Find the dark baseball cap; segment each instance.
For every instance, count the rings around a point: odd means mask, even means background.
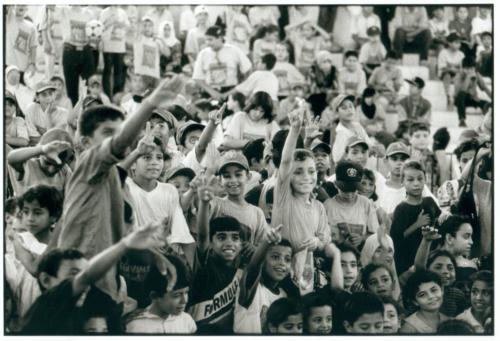
[[[351,161],[340,161],[337,165],[335,169],[336,180],[334,181],[339,189],[345,192],[355,192],[358,188],[360,182],[361,182],[363,168],[359,164]]]
[[[405,79],[405,81],[412,85],[416,86],[420,89],[423,89],[425,86],[425,82],[422,78],[418,77],[413,78],[415,79]]]
[[[318,139],[317,139],[313,141],[311,145],[311,151],[313,151],[313,152],[319,149],[323,149],[327,154],[330,154],[331,152],[331,146],[328,144]]]
[[[171,168],[166,174],[166,179],[167,181],[177,176],[185,176],[190,180],[192,180],[196,175],[193,169],[192,169],[188,167],[176,166],[178,167]]]
[[[375,36],[380,35],[381,32],[379,27],[377,26],[372,26],[367,29],[367,36]]]

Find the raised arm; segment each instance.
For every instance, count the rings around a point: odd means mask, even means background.
[[[222,115],[226,108],[226,102],[217,111],[213,111],[208,114],[209,121],[207,125],[204,129],[197,144],[196,143],[195,150],[196,158],[198,162],[202,162],[204,155],[205,157],[206,150],[213,137],[215,131],[218,124],[220,124],[222,120]]]
[[[305,108],[302,106],[297,109],[293,111],[289,114],[290,128],[283,150],[281,163],[279,169],[279,175],[282,179],[287,176],[291,170],[292,163],[293,159],[293,154],[295,150],[297,141],[300,134],[301,129],[305,111]]]
[[[332,264],[331,273],[330,286],[332,290],[344,290],[343,275],[341,264],[341,252],[334,243],[330,243],[325,246],[325,252],[326,256],[332,258]]]
[[[146,130],[145,135],[138,143],[137,147],[123,160],[118,164],[122,169],[128,170],[135,162],[138,159],[142,156],[151,153],[155,147],[154,138],[151,133],[151,127],[150,122],[146,122]]]
[[[21,148],[13,150],[9,153],[7,157],[7,161],[15,170],[19,172],[23,172],[23,164],[27,161],[33,158],[37,157],[41,155],[45,155],[60,165],[62,161],[58,157],[59,153],[71,148],[71,143],[64,141],[59,141],[55,140],[57,141],[52,141],[44,145],[38,145],[33,147],[29,147]]]
[[[197,219],[198,231],[197,246],[199,250],[203,253],[208,249],[210,241],[209,238],[210,202],[214,197],[214,193],[213,189],[210,185],[214,180],[214,176],[206,177],[208,176],[204,175],[200,177],[201,184],[198,188],[199,206]]]
[[[429,256],[431,245],[433,240],[437,240],[441,238],[441,235],[439,234],[437,229],[431,226],[426,226],[422,228],[422,234],[423,238],[417,250],[414,264],[416,269],[426,269],[426,264]]]

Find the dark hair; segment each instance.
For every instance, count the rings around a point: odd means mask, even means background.
[[[245,106],[245,103],[246,99],[245,95],[240,92],[235,92],[231,95],[230,96],[231,98],[238,103],[239,106],[242,110]]]
[[[266,26],[265,27],[265,31],[264,35],[271,33],[278,32],[279,32],[279,27],[275,25],[271,24],[270,24]]]
[[[414,307],[414,301],[419,289],[420,285],[426,283],[433,282],[437,284],[442,287],[441,277],[437,274],[431,271],[423,270],[416,270],[408,279],[406,285],[403,289],[403,300],[406,308],[409,309]]]
[[[479,271],[474,273],[470,276],[469,280],[471,284],[471,285],[476,281],[481,281],[486,283],[490,286],[494,286],[493,278],[493,274],[491,271],[487,270],[481,270]]]
[[[441,127],[443,128],[440,128],[434,133],[433,138],[433,151],[442,150],[446,149],[449,143],[450,139],[450,135],[446,127]]]
[[[384,296],[380,297],[384,305],[386,304],[390,304],[394,306],[396,309],[398,315],[404,314],[404,310],[402,306],[395,300],[392,297],[388,296]]]
[[[290,298],[286,297],[282,297],[273,302],[270,306],[266,314],[266,325],[265,327],[268,331],[268,326],[271,325],[275,327],[287,320],[288,317],[292,315],[302,314],[301,309],[299,302]]]
[[[265,194],[265,202],[269,204],[273,204],[274,194],[274,188],[269,188]]]
[[[401,173],[403,176],[404,179],[404,172],[409,169],[413,169],[416,170],[421,171],[425,174],[424,175],[426,174],[425,170],[420,162],[417,162],[419,161],[409,159],[403,164]]]
[[[350,252],[354,254],[359,264],[360,258],[360,254],[359,252],[352,244],[348,243],[344,242],[346,243],[340,243],[342,244],[338,245],[338,250],[339,248],[340,253],[345,253]]]
[[[463,320],[453,319],[449,319],[439,324],[437,331],[437,334],[442,335],[475,335],[476,333],[474,328],[467,322]]]
[[[88,293],[81,311],[82,322],[84,323],[90,319],[100,317],[105,319],[107,324],[108,330],[106,334],[121,334],[123,331],[123,327],[121,321],[121,316],[123,312],[123,307],[115,302],[111,297],[102,291],[96,288],[92,288]],[[81,333],[85,333],[83,329]]]
[[[366,314],[370,314],[379,313],[384,317],[384,307],[383,303],[380,298],[376,295],[372,293],[368,292],[357,292],[352,294],[350,298],[347,301],[344,306],[342,318],[343,321],[347,321],[351,325],[355,323],[362,315]]]
[[[466,152],[473,150],[473,151],[477,151],[479,148],[479,142],[474,137],[473,139],[462,142],[454,151],[455,156],[456,154],[457,159],[460,159],[461,155]]]
[[[430,254],[426,264],[426,268],[429,269],[429,268],[434,261],[439,257],[445,257],[449,258],[454,267],[455,272],[457,268],[457,264],[455,259],[453,255],[448,251],[440,249],[439,249],[437,250],[436,250]]]
[[[428,124],[424,122],[415,122],[410,125],[410,127],[409,132],[411,137],[415,132],[422,131],[430,132],[430,128]]]
[[[304,323],[303,324],[303,328],[305,333],[309,333],[308,325],[307,321],[311,314],[312,309],[318,307],[329,306],[332,310],[332,316],[333,314],[333,308],[328,299],[328,297],[318,292],[312,292],[305,295],[301,298],[302,308],[302,314]]]
[[[359,56],[358,52],[354,50],[349,50],[344,53],[344,59],[346,59],[350,57],[353,57],[358,58]]]
[[[17,197],[11,197],[7,199],[6,200],[4,206],[5,213],[11,214],[11,215],[16,213],[16,209],[18,209],[20,205],[19,200]]]
[[[247,160],[250,166],[251,160],[255,158],[258,161],[262,160],[264,153],[264,140],[265,139],[261,138],[249,142],[243,149],[243,153]]]
[[[399,53],[393,50],[389,50],[386,55],[385,58],[385,60],[391,59],[395,59],[396,60],[400,59],[400,57]]]
[[[261,57],[262,62],[266,65],[266,69],[269,71],[273,69],[275,65],[277,60],[275,55],[271,53],[268,53]]]
[[[294,151],[293,158],[294,161],[304,161],[309,158],[314,160],[314,155],[311,150],[304,149],[300,148],[302,149],[297,149]]]
[[[57,248],[45,253],[41,258],[37,270],[38,274],[43,272],[53,277],[57,277],[57,274],[61,264],[65,260],[76,260],[85,258],[82,252],[76,249],[71,248],[69,249],[63,249]]]
[[[395,280],[391,271],[386,265],[381,264],[377,265],[372,263],[370,263],[363,268],[361,274],[361,281],[365,289],[368,290],[368,286],[370,275],[374,272],[379,269],[384,269],[388,272],[390,276],[392,281],[395,282]]]
[[[168,280],[167,276],[161,274],[157,267],[153,265],[148,273],[144,282],[144,287],[146,293],[154,296],[154,298],[159,298],[164,296],[167,291]],[[172,264],[175,268],[177,273],[177,279],[173,290],[177,290],[185,288],[191,286],[191,278],[189,270],[187,266],[183,260],[177,256],[173,255],[167,255],[166,257]]]
[[[439,233],[440,233],[442,237],[440,241],[444,243],[446,235],[449,234],[453,236],[454,237],[456,237],[456,234],[462,225],[465,224],[470,223],[467,217],[454,214],[450,216],[449,216],[440,224],[439,229]]]
[[[492,37],[492,33],[487,31],[485,31],[480,34],[480,38],[482,39],[486,37]]]
[[[278,168],[280,167],[282,155],[282,151],[284,147],[289,131],[290,130],[280,130],[276,132],[272,139],[272,160],[274,165]],[[303,148],[304,144],[303,140],[300,135],[296,144],[296,148]]]
[[[462,61],[462,67],[465,68],[470,68],[475,67],[475,58],[471,56],[466,56]]]
[[[124,120],[124,114],[119,110],[110,106],[102,105],[97,106],[88,108],[89,109],[84,110],[80,117],[79,124],[79,131],[82,136],[86,136],[91,137],[94,133],[99,127],[101,123],[108,121]]]
[[[55,187],[46,185],[38,185],[28,188],[26,191],[19,199],[19,207],[22,211],[25,203],[31,203],[37,201],[42,208],[46,208],[49,212],[49,216],[58,219],[61,217],[63,205],[63,196]]]
[[[209,224],[209,236],[211,241],[213,237],[217,232],[228,232],[226,231],[235,232],[239,232],[241,238],[243,234],[243,230],[241,225],[239,221],[232,217],[218,217],[211,220]]]
[[[258,91],[251,96],[244,110],[247,113],[254,109],[261,108],[264,112],[263,119],[267,119],[270,123],[273,119],[273,103],[272,99],[268,93],[262,91]]]
[[[363,176],[367,178],[375,184],[376,183],[376,179],[373,171],[369,169],[365,168],[364,168],[362,173],[362,177]],[[374,200],[372,201],[376,201],[378,200],[378,196],[376,193],[376,187],[375,185],[374,191],[370,198],[368,198]]]

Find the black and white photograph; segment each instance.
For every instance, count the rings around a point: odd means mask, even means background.
[[[25,335],[32,341],[42,336],[94,336],[95,340],[108,336],[235,336],[314,335],[319,336],[388,335],[494,336],[494,276],[493,31],[494,3],[490,2],[352,3],[231,3],[227,4],[111,3],[3,4],[3,213],[3,337]]]

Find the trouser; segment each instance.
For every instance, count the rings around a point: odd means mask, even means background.
[[[479,100],[473,97],[469,94],[465,92],[461,91],[455,96],[455,104],[457,108],[458,115],[459,121],[465,120],[466,116],[466,107],[478,107],[482,110],[484,115],[486,113],[489,102],[485,100]]]
[[[396,29],[396,30],[393,42],[393,49],[400,54],[404,52],[405,47],[410,47],[414,50],[419,52],[420,58],[422,60],[427,60],[428,53],[429,49],[432,39],[430,31],[428,29],[424,30],[418,34],[413,38],[413,41],[409,42],[406,39],[406,32],[401,28]]]
[[[124,53],[104,53],[103,56],[104,60],[103,79],[103,87],[104,91],[111,100],[114,94],[122,91],[125,83],[125,67],[123,59],[124,57]],[[113,83],[111,83],[111,76],[113,73]]]
[[[92,49],[88,46],[82,47],[76,47],[68,43],[64,44],[62,61],[63,63],[63,71],[66,83],[67,96],[71,99],[73,106],[78,102],[79,94],[79,79],[80,75],[83,79],[87,79],[96,71],[95,56]]]

